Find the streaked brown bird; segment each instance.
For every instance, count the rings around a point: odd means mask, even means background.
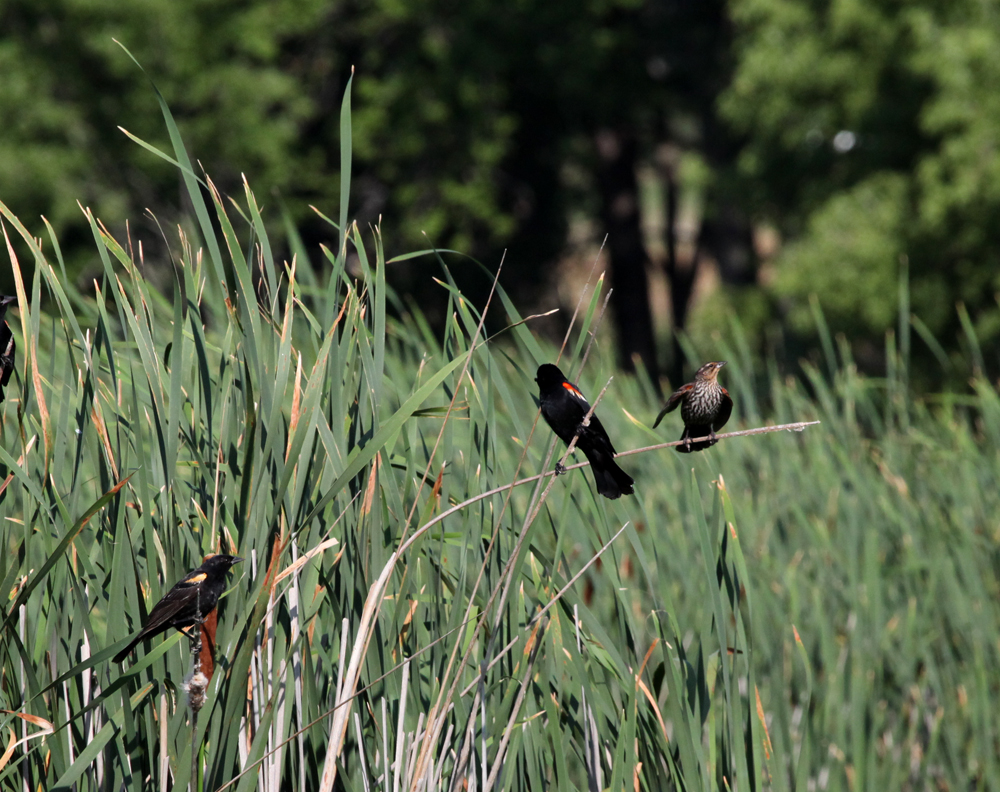
[[[716,431],[722,428],[730,418],[733,402],[727,390],[718,383],[718,372],[727,362],[708,362],[698,370],[693,381],[682,386],[670,396],[653,424],[654,429],[666,414],[681,406],[681,414],[685,427],[680,439],[687,442],[675,449],[682,453],[703,450],[717,443]],[[693,442],[692,438],[708,438]]]
[[[8,384],[15,365],[15,342],[11,331],[5,320],[6,311],[9,305],[16,302],[16,296],[1,296],[0,301],[0,404],[4,399],[4,389]]]
[[[212,610],[216,608],[219,599],[225,588],[225,578],[231,567],[244,559],[225,554],[214,554],[207,557],[199,568],[189,573],[171,588],[153,608],[144,627],[112,660],[116,663],[121,663],[139,642],[159,634],[173,627],[190,636],[186,628],[199,625]]]

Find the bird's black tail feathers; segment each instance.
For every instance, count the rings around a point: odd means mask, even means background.
[[[588,455],[594,475],[598,493],[609,499],[618,499],[622,494],[630,495],[634,493],[633,480],[625,471],[620,468],[611,456],[601,453],[593,453]]]
[[[114,663],[118,664],[122,663],[135,647],[144,637],[142,633],[140,633],[122,650],[114,656],[113,661]]]

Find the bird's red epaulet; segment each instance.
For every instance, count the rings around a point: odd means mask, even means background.
[[[573,384],[568,381],[564,381],[561,386],[568,391],[573,395],[578,398],[585,401],[585,398],[582,394]]]

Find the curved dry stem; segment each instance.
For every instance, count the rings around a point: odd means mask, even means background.
[[[343,697],[345,702],[352,702],[363,658],[366,654],[376,619],[384,601],[382,594],[400,555],[398,551],[391,555],[377,581],[369,590],[351,657],[343,691],[338,691],[338,698]],[[349,723],[350,706],[335,712],[331,728],[320,786],[320,792],[330,792],[336,779],[337,763]],[[462,382],[466,376],[478,343],[503,265],[501,261],[459,377],[458,382]],[[418,491],[422,489],[427,480],[437,452],[452,414],[459,390],[456,386],[439,432],[427,462]],[[415,498],[402,530],[400,538],[405,538],[419,503],[419,498]]]
[[[595,255],[593,264],[586,283],[585,283],[570,321],[565,334],[556,359],[556,364],[560,360],[566,347],[580,311],[580,309],[590,287],[590,283],[600,262],[600,257],[607,241],[607,236],[606,234],[596,255]],[[604,276],[603,271],[598,279],[597,288],[599,288]]]
[[[444,511],[421,526],[417,533],[399,548],[401,553],[425,531],[457,512],[479,501],[505,491],[549,477],[555,476],[555,471],[547,471],[542,473],[514,481],[479,494],[457,504]],[[818,421],[799,422],[717,434],[716,439],[720,440],[738,437],[758,435],[781,431],[790,431],[801,432],[807,427],[822,423]],[[685,441],[672,441],[659,444],[618,452],[616,458],[638,454],[683,445]],[[589,466],[589,460],[565,466],[566,471]],[[708,438],[693,438],[699,440]]]
[[[498,626],[514,580],[513,571],[530,527],[554,484],[554,477],[539,495],[537,486],[516,543],[509,556],[500,577],[500,583],[492,592],[474,629],[462,662],[467,660],[475,645],[475,638],[484,625],[499,593],[493,630],[485,656],[490,654],[496,637],[499,633]],[[557,469],[565,469],[562,464],[574,450],[582,428],[588,426],[592,415],[611,383],[613,376],[608,381],[595,400],[584,417],[577,432],[572,439]],[[452,777],[452,790],[455,790],[469,754],[472,731],[467,731]],[[481,702],[480,690],[476,693],[468,718],[473,720]],[[457,677],[444,701],[450,701],[456,693],[458,682]],[[484,669],[479,676],[482,683],[488,662],[483,662]]]
[[[603,321],[610,298],[614,289],[609,289],[605,297],[598,319],[590,333],[590,338],[579,365],[577,375],[577,380],[582,372],[593,345],[595,343],[599,329]]]
[[[355,691],[351,697],[345,697],[328,710],[280,743],[217,790],[219,792],[231,786],[247,773],[255,772],[256,767],[270,756],[313,726],[323,721],[339,709],[370,688],[455,632],[462,631],[473,620],[468,618],[458,625],[415,652],[366,686]],[[554,478],[555,474],[552,470],[520,479],[476,495],[449,508],[422,525],[402,544],[386,565],[391,566],[425,533],[448,517],[480,501],[523,485],[537,482],[548,477]],[[784,431],[803,432],[807,427],[819,425],[821,421],[814,420],[734,431],[715,435],[718,440]],[[627,527],[627,522],[563,587],[533,618],[532,624],[560,600],[581,575],[596,561]],[[684,441],[673,441],[619,452],[617,457],[634,455],[682,445]],[[517,643],[512,640],[486,668],[491,668],[500,657]],[[589,466],[588,461],[566,466],[566,471]],[[479,682],[479,678],[461,691],[460,695],[467,695]],[[483,613],[488,613],[488,606]],[[693,438],[697,440],[708,438]]]
[[[442,715],[450,709],[448,703],[455,696],[459,682],[457,678],[451,682],[451,676],[458,654],[459,647],[456,643],[440,681],[440,688],[437,700],[428,715],[428,722],[413,778],[422,778],[432,747],[439,738],[444,721]],[[489,559],[496,543],[503,517],[507,510],[512,492],[511,488],[503,503],[472,590],[477,591],[485,573]],[[599,263],[600,250],[594,261],[587,283],[578,300],[557,357],[557,362],[562,356],[578,316],[592,278]],[[515,474],[519,472],[527,456],[527,450],[540,416],[540,410],[536,415],[515,470]],[[473,636],[477,635],[496,596],[496,588],[490,595],[486,609],[474,628]],[[556,447],[556,437],[549,445],[544,464],[547,468]],[[590,344],[592,344],[604,315],[607,302],[607,297],[597,324],[592,334]],[[470,641],[461,662],[466,663],[475,645],[474,641]],[[470,598],[462,623],[469,621],[474,601]],[[532,498],[532,504],[538,498],[540,482]],[[604,277],[603,272],[596,283],[599,290]],[[474,718],[478,696],[470,716]],[[512,557],[516,559],[520,541]],[[524,534],[529,520],[521,530]],[[502,575],[507,575],[508,565]],[[584,425],[589,421],[589,412]]]

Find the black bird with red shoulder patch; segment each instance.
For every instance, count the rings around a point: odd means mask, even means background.
[[[225,588],[225,578],[231,567],[243,559],[231,555],[215,554],[207,557],[201,566],[187,575],[170,589],[154,607],[141,631],[112,660],[120,664],[139,642],[164,632],[172,627],[188,634],[186,628],[199,625],[216,606]]]
[[[614,459],[616,452],[604,428],[596,414],[591,415],[589,425],[582,428],[582,423],[591,406],[575,384],[568,381],[559,368],[551,364],[544,364],[537,369],[536,380],[540,390],[539,398],[542,416],[557,435],[568,445],[579,431],[576,447],[582,451],[587,458],[593,471],[598,492],[606,498],[617,499],[623,494],[634,494],[633,479],[618,466]],[[557,466],[557,473],[564,472]]]
[[[678,452],[685,453],[706,449],[717,443],[716,432],[726,424],[731,415],[733,403],[728,391],[718,383],[718,373],[726,361],[705,363],[696,373],[694,381],[683,385],[670,396],[653,424],[655,429],[665,415],[680,406],[682,419],[685,425],[681,438],[686,443],[675,447]],[[692,438],[708,438],[693,443]]]

